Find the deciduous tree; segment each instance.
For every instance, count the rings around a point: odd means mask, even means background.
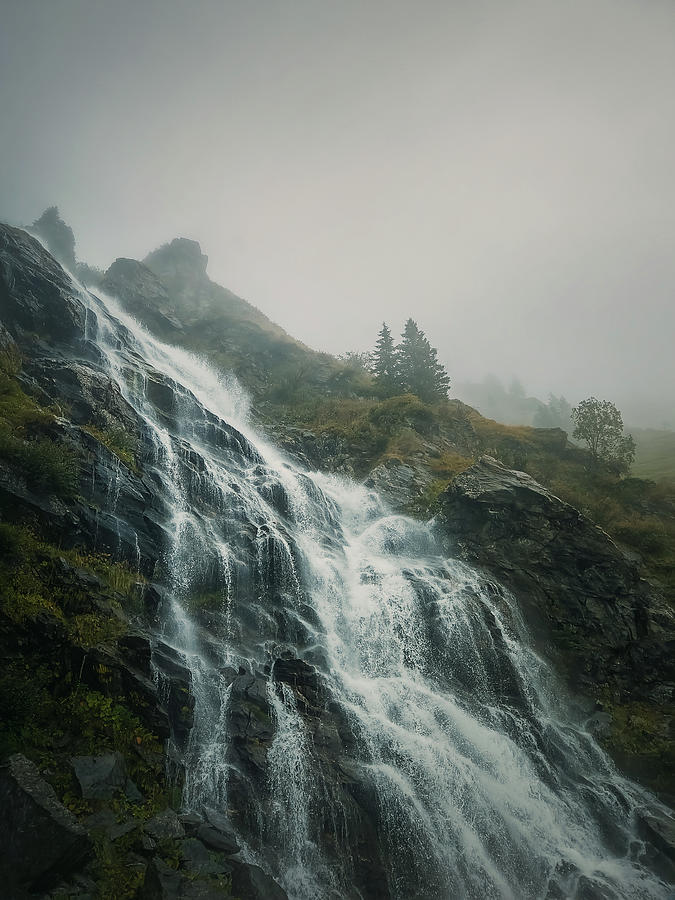
[[[572,437],[585,441],[594,460],[604,462],[622,471],[628,471],[635,457],[635,442],[631,434],[624,434],[624,427],[621,413],[612,402],[591,397],[572,409],[571,417],[575,425]]]

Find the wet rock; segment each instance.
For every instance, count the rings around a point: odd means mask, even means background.
[[[234,831],[228,818],[223,814],[211,808],[205,808],[204,813],[206,822],[198,827],[197,836],[206,846],[229,855],[236,853],[240,850]]]
[[[0,307],[3,313],[3,322],[16,341],[32,333],[57,344],[84,337],[85,309],[70,279],[61,267],[36,239],[20,229],[0,224]]]
[[[167,289],[158,277],[143,263],[127,258],[118,258],[111,265],[106,272],[101,286],[103,290],[119,299],[124,307],[133,315],[143,319],[153,328],[163,333],[179,332],[183,330],[182,324],[175,314]]]
[[[302,660],[291,657],[286,657],[275,660],[272,671],[273,680],[289,684],[294,688],[299,707],[305,712],[313,711],[318,715],[325,698],[322,691],[322,686],[316,669]]]
[[[640,579],[636,564],[622,553],[605,532],[523,472],[512,471],[490,457],[485,457],[458,477],[440,498],[439,530],[449,538],[449,549],[469,561],[484,567],[512,589],[527,608],[528,621],[572,659],[575,673],[591,685],[622,669],[635,680],[636,671],[628,659],[630,648],[651,637],[650,613],[657,600],[647,584]]]
[[[234,895],[243,900],[289,900],[286,892],[258,866],[245,864],[236,864],[233,870],[232,877],[232,888]]]
[[[12,354],[18,354],[19,352],[14,340],[2,323],[0,323],[0,352]]]
[[[192,677],[180,653],[162,642],[156,642],[153,648],[152,661],[158,675],[160,692],[166,705],[173,737],[178,747],[185,747],[194,719],[194,697],[192,693]]]
[[[44,889],[58,882],[85,860],[92,850],[91,842],[85,830],[58,800],[51,786],[42,779],[33,763],[20,754],[14,754],[0,769],[0,880],[7,897],[18,895],[23,888]]]
[[[177,814],[173,809],[168,808],[157,814],[144,824],[144,831],[154,840],[158,842],[169,839],[179,839],[185,837],[185,829]]]
[[[194,880],[194,873],[189,875],[171,868],[160,859],[156,858],[151,861],[146,870],[144,883],[139,893],[141,900],[221,900],[232,895],[228,888],[219,886],[211,881]]]
[[[671,860],[675,861],[675,816],[672,812],[655,807],[649,810],[645,810],[640,814],[640,818],[650,838]]]
[[[185,813],[179,814],[179,821],[183,824],[186,834],[190,837],[194,837],[200,825],[204,824],[204,819],[200,814],[193,812],[189,812]]]
[[[226,685],[230,685],[236,678],[238,673],[237,670],[230,666],[227,666],[219,668],[219,672],[224,681]]]
[[[146,388],[146,395],[157,411],[162,414],[167,421],[173,421],[176,414],[176,383],[158,373],[153,373],[147,377]]]
[[[396,509],[404,508],[414,503],[422,495],[433,479],[427,466],[404,463],[395,459],[390,459],[372,469],[364,483],[366,487],[375,490],[381,495]]]
[[[606,737],[611,733],[612,721],[612,716],[606,712],[597,712],[586,721],[586,727],[590,733],[599,738]]]
[[[209,851],[202,841],[195,838],[187,838],[179,842],[179,847],[185,868],[197,875],[221,875],[228,874],[231,870],[231,866],[217,853]],[[219,848],[211,848],[215,851]]]
[[[119,387],[107,374],[85,363],[61,359],[41,358],[28,360],[24,367],[26,373],[37,382],[50,401],[67,410],[69,419],[77,425],[96,425],[102,428],[120,428],[138,439],[142,426],[134,410],[122,396]]]
[[[206,825],[200,825],[196,832],[196,836],[204,845],[210,849],[224,853],[226,855],[231,855],[237,853],[240,848],[236,841],[213,828]]]
[[[80,789],[82,797],[86,799],[102,799],[111,798],[116,791],[123,791],[126,785],[127,778],[124,759],[121,753],[115,752],[99,756],[87,756],[75,757],[71,761]]]
[[[227,713],[229,733],[232,737],[232,750],[239,760],[247,769],[260,774],[264,773],[267,751],[274,735],[274,725],[267,695],[267,680],[263,675],[245,673],[237,676],[232,685]]]

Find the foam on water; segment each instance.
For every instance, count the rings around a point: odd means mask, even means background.
[[[588,734],[570,717],[548,668],[533,652],[514,600],[486,583],[470,567],[440,555],[430,526],[392,513],[376,494],[346,479],[301,471],[261,437],[250,423],[247,397],[233,377],[222,377],[199,357],[156,340],[111,298],[83,295],[88,307],[88,328],[121,392],[143,420],[153,452],[147,463],[156,472],[170,517],[169,542],[159,573],[170,597],[163,639],[179,650],[192,675],[196,719],[186,752],[185,805],[226,809],[230,770],[226,752],[228,688],[218,668],[243,662],[263,668],[283,639],[267,608],[280,597],[323,660],[322,673],[357,737],[356,760],[375,788],[381,844],[389,861],[388,893],[395,898],[494,898],[599,897],[652,900],[668,896],[667,887],[639,861],[643,846],[636,833],[636,813],[645,795],[618,773]],[[266,867],[295,900],[348,897],[352,846],[345,828],[341,864],[327,853],[314,810],[326,806],[337,823],[343,815],[318,763],[291,689],[269,681],[269,699],[277,730],[267,757],[268,807],[256,810],[260,841],[242,834],[245,855]],[[220,592],[222,619],[216,640],[194,624],[188,601],[205,585]],[[164,414],[152,399],[152,382],[171,386],[172,411]],[[246,559],[240,549],[246,536],[256,561],[245,590]],[[244,647],[237,642],[253,614],[256,624]]]

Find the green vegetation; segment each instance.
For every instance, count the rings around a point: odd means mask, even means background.
[[[372,370],[376,389],[379,394],[385,397],[405,393],[414,394],[426,403],[446,399],[450,383],[446,370],[438,361],[437,350],[433,348],[423,332],[410,317],[405,325],[400,344],[394,345],[390,329],[384,322],[372,356]]]
[[[655,791],[668,790],[671,783],[671,774],[675,768],[675,746],[671,734],[671,710],[644,703],[634,702],[620,704],[614,703],[606,692],[602,699],[602,708],[612,716],[608,733],[599,738],[618,763],[633,771]]]
[[[675,483],[675,431],[648,429],[634,429],[633,433],[636,440],[636,458],[632,468],[633,473],[639,477],[652,479],[656,481],[666,479]]]
[[[137,447],[137,440],[122,427],[111,427],[103,430],[90,422],[82,428],[117,456],[128,468],[137,473],[139,471],[136,459]]]
[[[0,356],[0,458],[17,467],[32,490],[67,498],[73,497],[77,490],[79,471],[79,460],[76,453],[49,433],[55,417],[52,411],[42,406],[24,392],[16,377],[20,372],[21,362],[18,352],[4,351]]]
[[[76,614],[88,605],[92,587],[84,584],[73,584],[63,578],[61,570],[65,565],[97,576],[101,581],[101,590],[109,592],[108,601],[110,606],[133,613],[137,612],[137,604],[135,586],[144,579],[124,562],[113,562],[107,554],[85,553],[76,549],[65,550],[39,539],[29,528],[0,522],[0,576],[2,580],[0,591],[0,610],[16,624],[30,618],[43,611],[63,621],[71,615],[74,632],[78,630],[92,634],[93,625],[87,628],[87,620]],[[113,628],[119,634],[116,623]]]
[[[126,615],[136,612],[133,586],[140,578],[123,564],[111,562],[106,556],[59,549],[23,527],[0,522],[0,648],[4,660],[0,676],[0,758],[19,750],[52,774],[48,776],[61,800],[79,816],[92,812],[92,806],[73,791],[70,757],[118,750],[123,754],[128,772],[145,796],[145,802],[131,805],[123,798],[113,801],[118,812],[145,819],[167,803],[163,751],[159,740],[142,721],[148,700],[122,687],[114,671],[103,660],[117,658],[117,642],[127,632]],[[89,664],[90,674],[82,681],[83,665],[93,647],[105,652],[102,658]],[[22,651],[16,652],[16,639]]]
[[[632,435],[625,433],[621,414],[614,404],[606,400],[600,400],[592,397],[583,401],[571,411],[571,417],[574,423],[573,437],[586,443],[592,458],[596,463],[601,462],[606,466],[614,467],[619,472],[623,473],[628,471],[635,457],[635,443]]]

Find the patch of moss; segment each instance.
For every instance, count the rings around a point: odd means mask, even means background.
[[[112,452],[130,469],[136,473],[139,472],[136,456],[138,448],[134,437],[121,427],[102,429],[89,422],[83,429]]]
[[[675,780],[675,744],[670,733],[673,710],[641,702],[614,703],[604,698],[603,706],[611,717],[609,734],[599,738],[601,742],[618,763],[641,778],[654,790],[672,793]]]
[[[126,628],[123,622],[113,617],[105,618],[95,613],[84,613],[73,617],[68,621],[67,629],[73,643],[87,649],[103,644],[114,642],[126,632]]]

